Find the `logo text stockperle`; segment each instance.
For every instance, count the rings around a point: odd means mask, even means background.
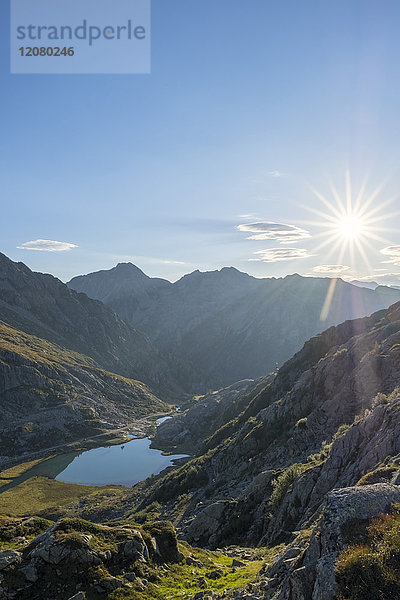
[[[76,26],[32,25],[19,26],[16,28],[18,40],[60,41],[69,40],[86,40],[91,47],[96,40],[104,39],[107,40],[145,40],[147,33],[146,28],[141,25],[134,25],[131,20],[127,20],[126,25],[109,25],[102,27],[88,24],[86,18],[81,24]]]

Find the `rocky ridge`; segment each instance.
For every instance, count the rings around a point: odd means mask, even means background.
[[[196,394],[228,386],[242,379],[256,379],[274,371],[300,349],[306,340],[329,327],[350,319],[367,316],[400,300],[400,290],[379,286],[374,290],[354,286],[340,279],[310,278],[293,275],[280,279],[256,279],[231,267],[211,272],[194,271],[173,284],[166,281],[146,276],[140,269],[129,263],[119,265],[112,269],[74,278],[68,284],[71,288],[104,302],[130,324],[145,332],[157,347],[195,365],[201,384],[197,389]],[[331,296],[329,308],[326,301]]]

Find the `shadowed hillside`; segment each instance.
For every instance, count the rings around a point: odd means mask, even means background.
[[[104,302],[132,325],[145,332],[158,347],[192,363],[203,378],[203,390],[229,385],[241,379],[261,377],[281,365],[300,349],[306,340],[329,327],[350,319],[367,316],[400,300],[400,291],[381,286],[374,290],[357,287],[340,279],[310,278],[293,275],[280,279],[257,279],[232,268],[203,273],[196,271],[171,284],[165,280],[147,277],[140,269],[129,263],[119,265],[113,269],[74,278],[67,284],[72,288]]]

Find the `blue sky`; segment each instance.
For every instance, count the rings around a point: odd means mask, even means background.
[[[199,0],[152,0],[152,71],[150,75],[10,75],[9,61],[9,10],[7,1],[0,5],[1,39],[1,176],[2,186],[1,251],[39,271],[51,272],[65,281],[75,275],[113,266],[129,259],[149,274],[174,279],[194,269],[209,270],[231,265],[257,276],[280,276],[290,273],[330,274],[338,272],[349,278],[372,277],[391,284],[400,280],[400,217],[396,214],[400,201],[383,204],[400,190],[400,91],[399,68],[400,44],[400,5],[397,0],[371,1]],[[343,235],[343,225],[329,220],[330,211],[309,187],[332,199],[329,180],[337,186],[339,199],[345,204],[345,171],[350,171],[353,199],[365,178],[369,177],[360,201],[361,208],[375,188],[385,180],[387,184],[365,211],[386,219],[372,224],[357,221],[351,236]],[[36,239],[64,242],[75,247],[35,244]],[[338,231],[338,248],[331,252],[334,241],[318,247]],[[351,238],[363,246],[365,257],[357,250],[351,254]],[[31,247],[47,247],[54,251],[37,251]],[[323,211],[327,216],[316,215],[308,209]],[[372,227],[391,229],[372,233]]]

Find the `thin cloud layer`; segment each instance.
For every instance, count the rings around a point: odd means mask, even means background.
[[[396,266],[400,266],[400,245],[395,245],[397,246],[391,246],[383,248],[380,252],[384,255],[390,258],[387,259],[389,260],[382,261],[386,264],[393,264]]]
[[[259,257],[255,258],[249,259],[249,261],[254,262],[262,262],[271,263],[301,259],[309,258],[311,256],[306,249],[296,248],[273,248],[271,249],[267,249],[255,252],[255,254]]]
[[[310,233],[306,230],[293,225],[276,223],[274,222],[257,222],[255,223],[247,223],[238,225],[237,228],[239,231],[252,233],[256,234],[248,237],[249,240],[268,240],[266,239],[276,240],[283,244],[295,242],[306,239],[311,237]]]
[[[174,265],[185,265],[186,263],[182,261],[179,261],[173,260],[172,260],[165,259],[161,260],[162,265],[163,264]]]
[[[335,275],[342,273],[349,270],[350,268],[349,266],[341,265],[318,265],[312,268],[312,273],[316,274]]]
[[[274,178],[278,178],[282,177],[282,173],[280,171],[276,170],[271,170],[273,171],[269,171],[268,174],[269,176]]]
[[[57,252],[68,251],[72,249],[77,247],[77,245],[70,243],[58,241],[51,240],[37,239],[39,240],[29,241],[24,243],[17,247],[18,249],[39,251],[52,252]]]

